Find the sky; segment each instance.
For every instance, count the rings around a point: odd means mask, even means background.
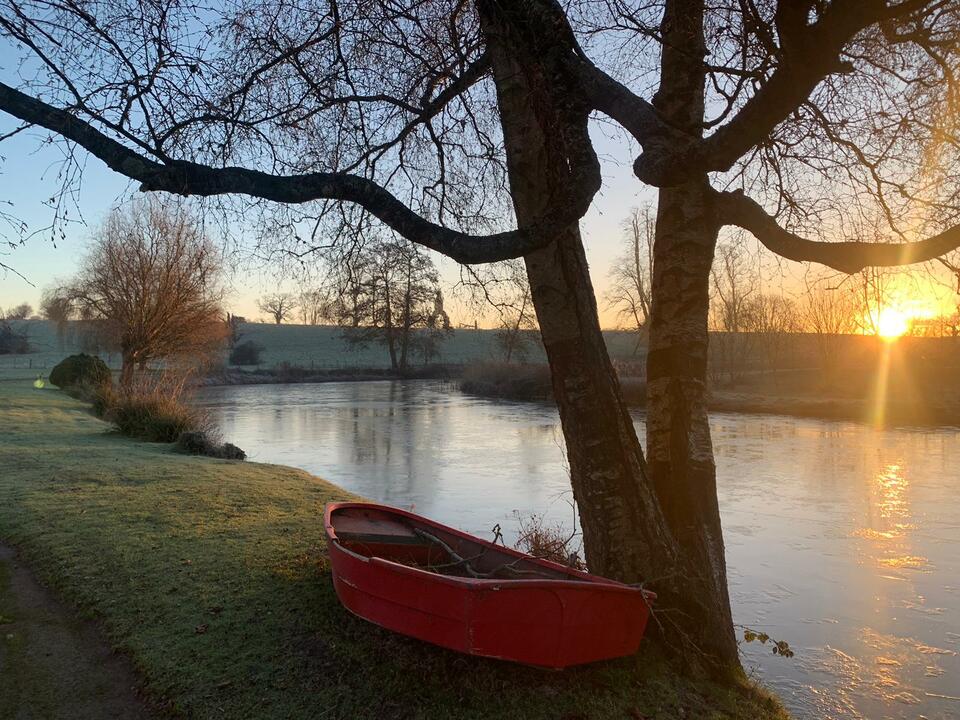
[[[66,149],[65,144],[48,142],[48,134],[32,128],[0,142],[0,233],[10,240],[20,237],[4,220],[4,216],[26,223],[28,240],[9,250],[0,243],[0,261],[17,272],[0,270],[0,310],[26,302],[37,308],[43,288],[73,276],[96,228],[118,202],[137,192],[135,185],[107,168],[103,163],[78,148],[76,157],[85,170],[77,195],[67,201],[66,211],[70,220],[63,237],[54,238],[49,228],[55,212],[49,204],[59,187],[58,176]],[[590,126],[595,148],[601,160],[603,184],[581,226],[603,326],[616,327],[616,314],[604,301],[610,268],[624,250],[622,224],[632,208],[655,203],[655,191],[642,185],[632,174],[632,162],[638,151],[636,145],[605,123]],[[254,320],[263,316],[257,307],[257,299],[270,292],[298,290],[294,282],[279,275],[279,269],[243,256],[242,243],[221,238],[242,251],[231,255],[227,310]],[[810,272],[809,266],[775,260],[772,253],[758,252],[767,290],[784,290],[790,295],[802,294],[804,273]],[[447,309],[454,323],[472,323],[476,314],[448,290],[459,278],[459,266],[448,258],[433,254],[446,287]],[[952,291],[928,283],[920,301],[929,307],[951,308],[957,301]],[[0,42],[0,77],[11,82],[16,63],[9,46]],[[18,127],[13,118],[0,112],[0,137]],[[903,293],[912,296],[901,303],[918,300],[914,282]],[[489,326],[497,320],[494,312],[480,319],[481,326]],[[749,244],[759,250],[752,238]]]
[[[100,161],[79,149],[77,156],[85,170],[78,194],[67,203],[70,221],[62,238],[54,238],[49,228],[55,212],[49,203],[58,188],[58,175],[64,156],[64,144],[45,142],[48,134],[38,129],[28,130],[0,143],[0,209],[27,225],[28,240],[0,256],[0,260],[25,277],[0,270],[0,309],[26,302],[37,308],[43,288],[70,277],[76,270],[93,233],[113,206],[137,191],[135,185],[109,169]],[[623,250],[621,224],[632,208],[655,200],[655,195],[632,176],[631,164],[636,151],[624,138],[612,135],[609,127],[595,126],[591,129],[602,164],[603,185],[581,226],[593,278],[600,301],[602,325],[612,327],[615,323],[614,313],[606,309],[602,299],[610,266]],[[258,297],[281,288],[295,292],[294,282],[278,283],[277,268],[258,266],[252,269],[241,253],[230,272],[231,293],[226,304],[230,311],[253,319],[261,315],[256,306]],[[452,285],[460,276],[455,261],[433,254],[445,284]],[[447,292],[449,309],[454,322],[472,322],[473,314]],[[0,113],[0,137],[17,126],[11,117]],[[1,229],[9,240],[17,238],[7,225]]]

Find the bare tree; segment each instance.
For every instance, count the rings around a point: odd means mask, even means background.
[[[861,270],[853,279],[855,303],[852,308],[852,318],[857,330],[864,334],[873,335],[879,335],[881,314],[889,303],[891,279],[888,271],[881,268],[868,267]]]
[[[800,325],[795,304],[792,300],[780,294],[763,293],[756,296],[752,302],[748,318],[747,330],[759,336],[757,345],[766,369],[771,372],[782,369],[791,337],[800,330]]]
[[[261,298],[258,302],[258,309],[271,317],[277,325],[293,317],[295,309],[300,305],[293,295],[286,293],[275,293]]]
[[[13,354],[24,354],[30,352],[29,338],[25,329],[14,327],[9,321],[9,319],[0,315],[0,355]]]
[[[857,328],[855,303],[850,291],[844,288],[824,287],[822,283],[808,284],[801,308],[801,315],[804,328],[815,335],[821,368],[828,373],[833,371],[838,360],[839,338],[843,335],[854,332]]]
[[[737,382],[746,370],[756,346],[755,337],[749,333],[754,320],[752,316],[755,309],[760,278],[752,265],[753,258],[749,256],[741,236],[737,236],[716,246],[716,257],[711,272],[711,327],[717,334],[712,339],[709,355],[709,363],[714,382],[718,382],[725,378],[731,382]]]
[[[353,345],[364,346],[374,342],[384,345],[388,351],[393,371],[405,372],[412,356],[418,351],[425,360],[433,357],[437,350],[437,343],[449,329],[449,322],[439,324],[436,312],[439,289],[439,278],[432,260],[415,245],[401,238],[374,236],[350,260],[351,267],[337,277],[346,283],[345,287],[334,288],[334,294],[350,300],[333,306],[339,323],[345,326],[344,337]]]
[[[730,610],[711,440],[705,405],[710,275],[718,234],[725,225],[739,226],[783,258],[827,265],[842,272],[928,261],[960,246],[960,199],[957,65],[960,6],[951,0],[815,0],[714,3],[680,0],[641,3],[550,0],[326,3],[204,6],[160,3],[48,4],[39,0],[8,0],[0,14],[0,31],[26,62],[17,87],[0,82],[0,110],[78,144],[146,190],[203,196],[241,194],[276,204],[256,206],[283,226],[317,226],[311,238],[294,235],[288,251],[300,256],[320,248],[331,226],[357,221],[357,205],[407,239],[466,264],[523,257],[552,375],[590,568],[630,582],[655,579],[672,645],[724,672],[739,666]],[[602,339],[578,221],[587,211],[602,178],[587,126],[593,112],[622,126],[642,149],[633,164],[635,178],[659,191],[647,365],[647,448],[644,456]],[[867,204],[880,209],[889,241],[850,233],[851,220]],[[511,206],[516,227],[506,230]]]
[[[738,333],[748,331],[752,321],[751,315],[755,308],[753,298],[759,289],[759,277],[751,266],[751,260],[742,244],[738,241],[718,244],[716,252],[717,258],[711,273],[712,285],[714,296],[714,318],[713,325],[716,330],[731,333]]]
[[[486,305],[491,306],[499,316],[499,323],[494,336],[495,342],[503,354],[504,362],[509,363],[515,360],[522,362],[527,358],[534,340],[530,335],[537,327],[533,302],[525,270],[521,262],[513,260],[499,264],[499,272],[486,279],[475,276],[476,288],[482,289]]]
[[[59,348],[63,349],[65,344],[66,332],[72,311],[71,302],[58,288],[46,288],[42,294],[40,308],[41,316],[55,325]]]
[[[326,291],[321,288],[314,288],[301,290],[297,303],[299,308],[301,320],[304,325],[319,325],[332,317],[332,303]]]
[[[220,304],[222,297],[218,253],[186,209],[157,199],[140,199],[111,213],[99,230],[77,276],[65,290],[65,295],[83,318],[94,320],[120,350],[122,359],[121,385],[131,386],[136,368],[144,368],[150,360],[178,358],[193,363],[204,360],[223,347],[225,334]]]
[[[639,348],[641,334],[646,328],[649,321],[652,303],[653,251],[655,235],[655,211],[649,206],[632,209],[630,216],[624,221],[624,243],[627,251],[615,260],[609,276],[610,283],[606,298],[608,306],[617,312],[618,321],[626,324],[638,334],[634,352]]]
[[[22,303],[8,310],[6,314],[6,320],[27,320],[33,313],[33,307],[28,303]]]

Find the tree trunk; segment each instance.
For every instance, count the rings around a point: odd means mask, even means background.
[[[408,353],[411,331],[411,309],[412,299],[411,292],[412,270],[412,259],[408,258],[408,262],[402,319],[401,349],[399,366],[401,372],[405,372],[407,368],[408,358]]]
[[[672,611],[658,616],[665,645],[682,651],[689,662],[723,672],[740,668],[728,612],[713,602],[709,586],[718,577],[695,563],[701,558],[682,554],[647,475],[644,458],[631,417],[623,403],[618,382],[599,327],[596,303],[578,226],[574,225],[559,234],[552,244],[525,257],[528,278],[548,360],[567,451],[574,497],[580,516],[587,562],[591,571],[628,582],[645,581],[659,593],[658,607]],[[492,60],[505,141],[511,193],[520,228],[531,224],[548,204],[553,187],[568,180],[568,168],[562,140],[556,137],[549,98],[544,98],[537,49],[518,39],[501,15],[512,11],[496,3],[477,3]],[[710,601],[702,600],[705,589]]]
[[[393,371],[397,372],[399,368],[395,334],[390,315],[390,308],[388,302],[387,309],[387,317],[383,331],[384,333],[384,341],[386,342],[391,362],[391,367]]]
[[[651,316],[647,366],[647,448],[649,468],[660,504],[696,591],[700,617],[708,619],[714,632],[711,651],[731,668],[740,669],[728,593],[725,557],[717,497],[715,464],[705,403],[708,348],[709,279],[719,227],[709,199],[706,174],[679,186],[660,189],[655,237]],[[664,40],[661,61],[661,83],[653,101],[658,111],[670,123],[692,135],[701,135],[704,115],[704,0],[668,0],[660,26]]]
[[[129,389],[132,384],[134,376],[136,363],[134,355],[127,351],[123,351],[121,355],[121,363],[120,386],[125,389]]]
[[[725,657],[736,658],[737,654],[727,587],[725,556],[716,491],[716,474],[706,404],[706,381],[708,340],[709,278],[718,227],[700,184],[660,190],[653,285],[654,290],[647,360],[647,463],[663,513],[691,571],[699,576],[695,580],[706,616],[712,617],[718,646]]]

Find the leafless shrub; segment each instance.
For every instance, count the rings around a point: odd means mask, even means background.
[[[515,544],[515,548],[534,557],[545,559],[583,571],[588,568],[580,556],[580,550],[578,541],[579,533],[575,530],[571,532],[565,529],[562,523],[548,524],[542,515],[532,513],[525,516],[516,511],[514,515],[518,524],[518,537]]]

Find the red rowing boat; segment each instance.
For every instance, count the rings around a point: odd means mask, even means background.
[[[645,630],[654,593],[580,571],[488,542],[406,511],[382,505],[359,503],[333,503],[326,505],[324,521],[335,589],[343,605],[356,615],[388,629],[464,653],[553,668],[561,668],[635,653]]]

